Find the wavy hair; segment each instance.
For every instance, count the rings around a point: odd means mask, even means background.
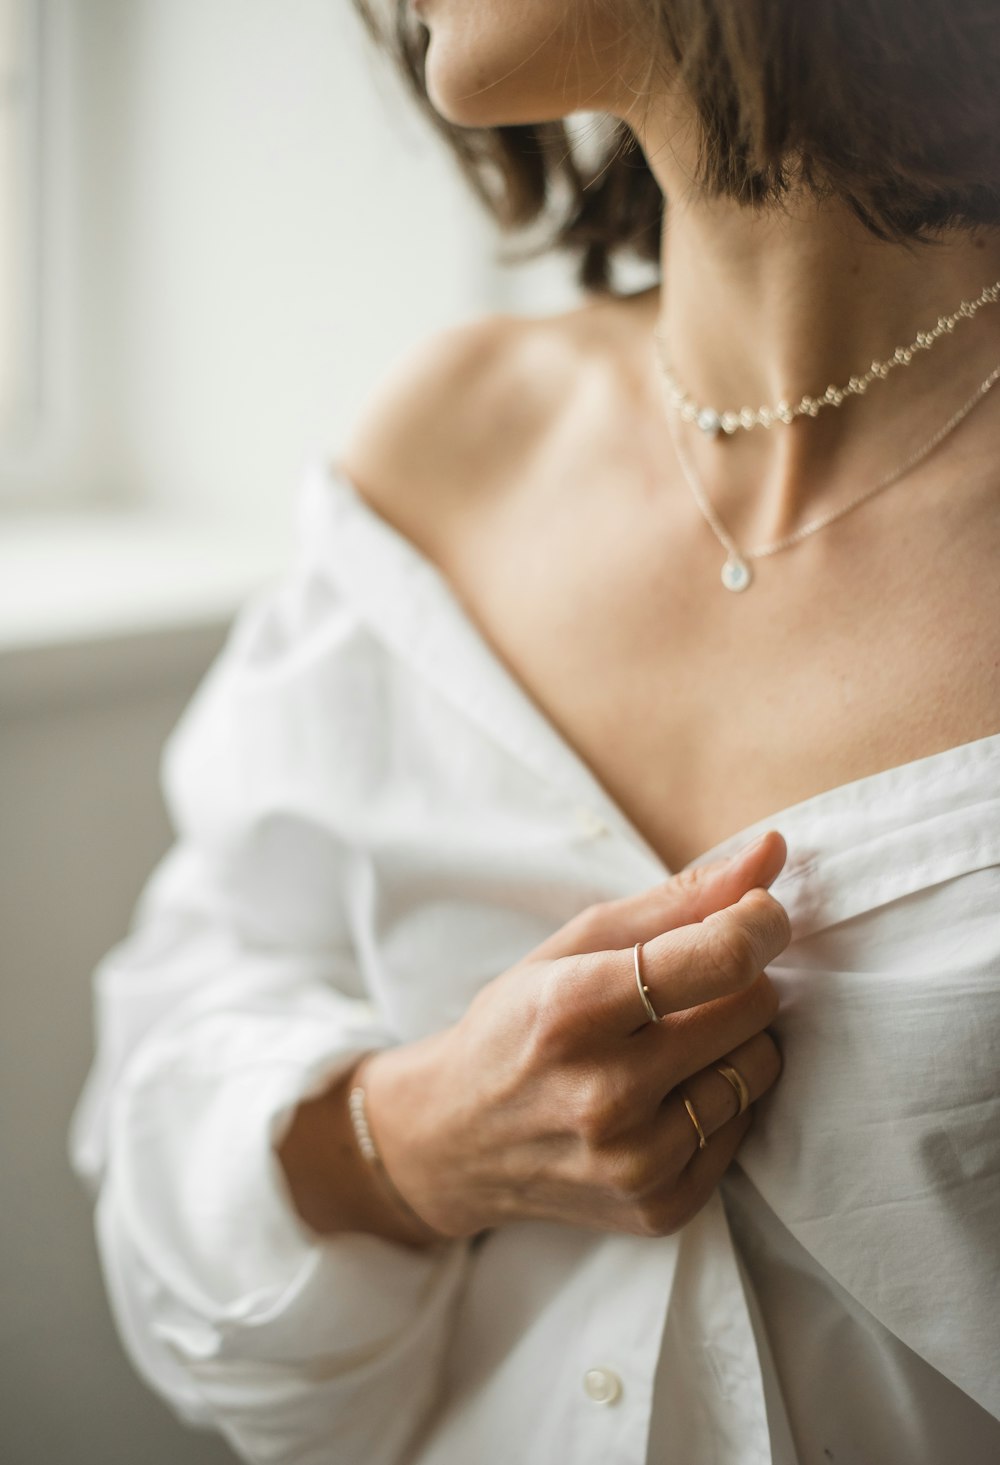
[[[779,206],[794,182],[822,198],[840,198],[876,239],[892,243],[931,244],[940,230],[1000,227],[1000,8],[995,0],[808,0],[646,0],[653,65],[681,82],[692,102],[700,133],[697,185],[753,208]],[[388,0],[388,14],[379,18],[371,0],[354,0],[371,38],[394,56],[422,109],[449,145],[474,192],[505,232],[513,234],[540,220],[548,233],[528,254],[560,248],[577,256],[577,277],[586,290],[613,293],[612,261],[623,253],[658,262],[664,198],[629,125],[613,118],[596,156],[584,159],[565,121],[480,128],[456,126],[440,116],[428,99],[424,69],[429,33],[405,0]]]

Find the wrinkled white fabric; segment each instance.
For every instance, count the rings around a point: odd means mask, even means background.
[[[791,914],[793,942],[769,970],[784,999],[776,1027],[786,1066],[719,1194],[678,1236],[648,1240],[528,1222],[419,1253],[364,1235],[317,1241],[295,1216],[273,1149],[295,1106],[364,1049],[413,1039],[456,1020],[475,991],[590,902],[644,890],[670,872],[483,639],[434,565],[368,506],[338,469],[316,459],[302,478],[297,559],[285,577],[251,598],[165,749],[162,780],[177,842],[148,880],[130,930],[94,973],[97,1056],[71,1125],[71,1162],[95,1195],[99,1250],[120,1335],[137,1369],[185,1420],[219,1429],[247,1461],[302,1465],[906,1465],[955,1459],[978,1465],[1000,1459],[997,1297],[1000,1141],[996,1048],[1000,994],[1000,733],[834,789],[777,814],[705,855],[727,853],[767,826],[786,835],[790,860],[773,889]],[[614,1384],[610,1402],[594,1397],[594,1369]]]

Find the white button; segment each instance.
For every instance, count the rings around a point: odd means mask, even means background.
[[[592,837],[596,837],[609,832],[607,823],[594,811],[588,807],[580,805],[577,809],[578,824],[582,831]]]
[[[584,1391],[590,1399],[597,1403],[608,1405],[617,1401],[622,1391],[622,1382],[617,1374],[607,1368],[592,1368],[585,1373],[583,1381]]]

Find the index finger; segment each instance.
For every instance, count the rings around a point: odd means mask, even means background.
[[[528,960],[553,960],[561,956],[615,950],[640,940],[644,942],[670,929],[700,921],[711,913],[734,904],[749,888],[768,888],[781,872],[788,851],[784,840],[778,831],[772,830],[728,857],[687,867],[671,877],[637,893],[608,900],[584,909],[535,947],[528,955]]]
[[[754,888],[729,907],[706,916],[703,920],[673,929],[640,944],[640,971],[657,1018],[745,990],[786,947],[791,937],[790,923],[783,906],[767,891]],[[649,1022],[635,978],[634,949],[610,954],[622,975],[605,994],[614,1000],[608,1018],[622,1033],[634,1031]]]

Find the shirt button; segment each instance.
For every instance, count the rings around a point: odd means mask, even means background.
[[[579,828],[586,834],[592,837],[596,837],[609,832],[607,823],[594,811],[588,807],[580,805],[577,809],[577,819]]]
[[[596,1403],[610,1405],[617,1401],[622,1391],[622,1381],[616,1373],[606,1368],[593,1368],[586,1372],[583,1379],[583,1385],[586,1395]]]

